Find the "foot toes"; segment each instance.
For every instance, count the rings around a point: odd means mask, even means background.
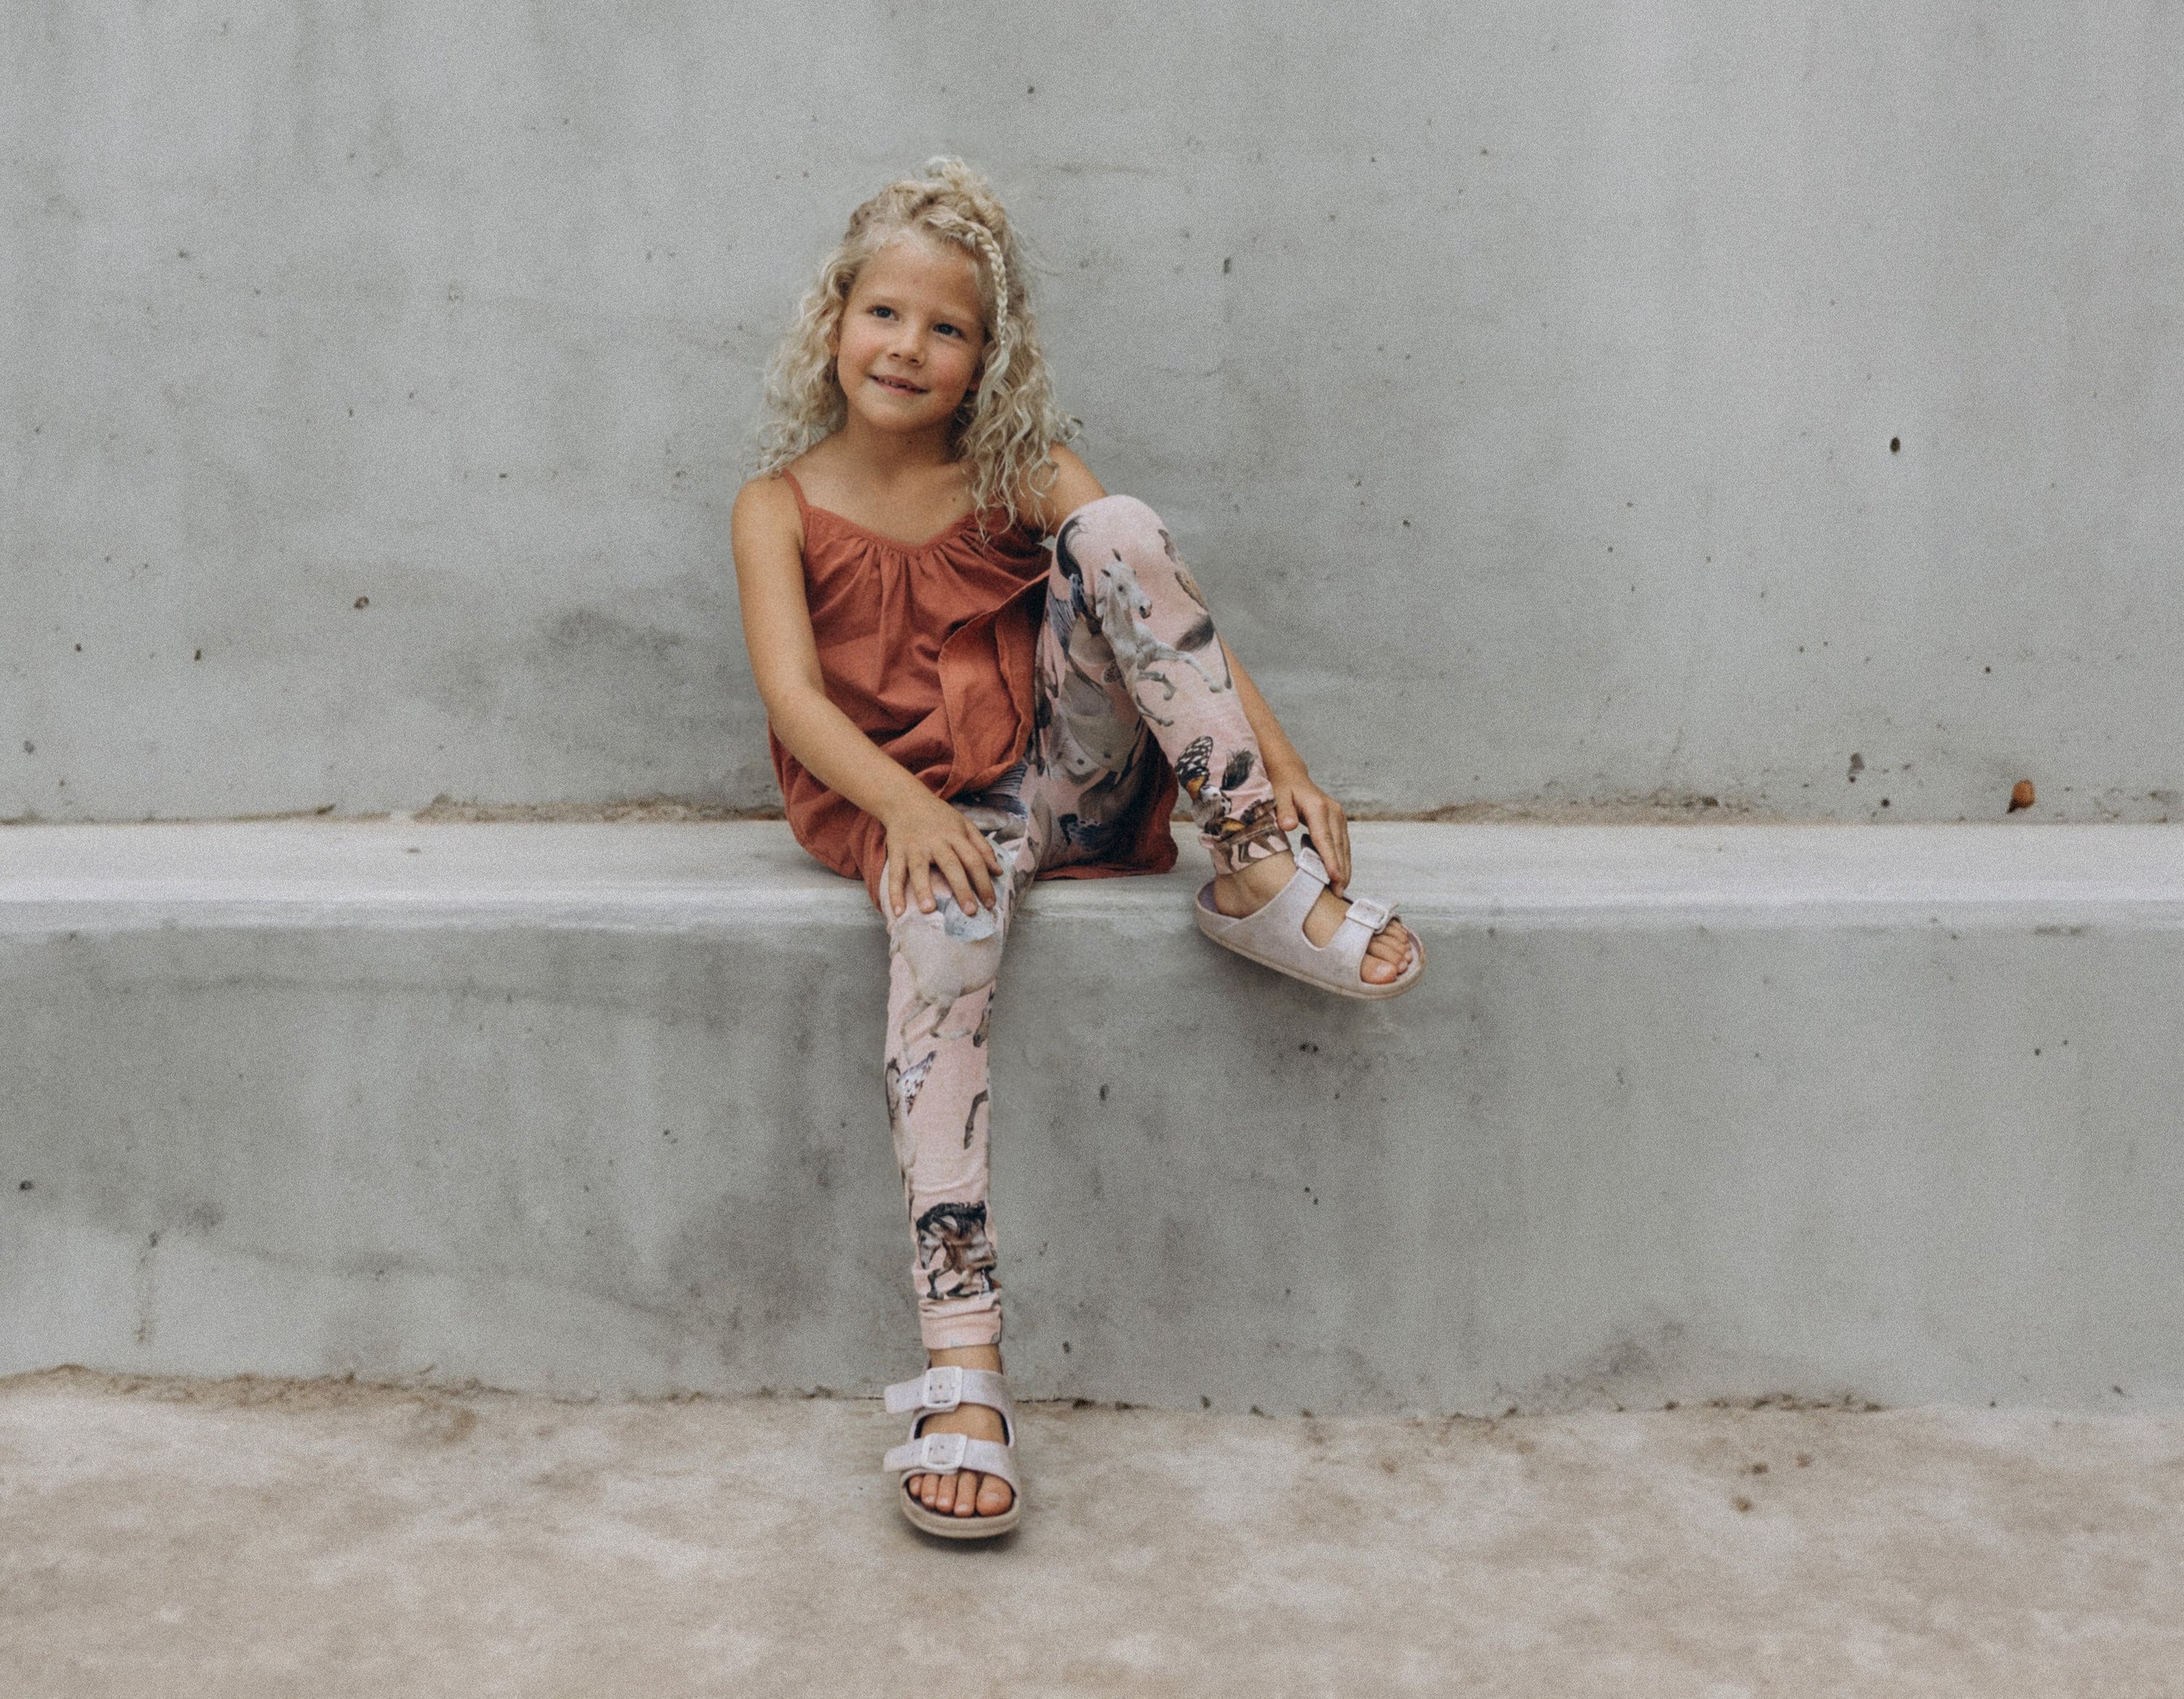
[[[982,1478],[975,1474],[966,1473],[955,1476],[956,1490],[951,1513],[959,1518],[968,1518],[977,1513],[977,1484]]]
[[[1372,940],[1361,966],[1361,975],[1368,983],[1390,983],[1408,968],[1413,947],[1412,939],[1398,923],[1395,923]]]
[[[1013,1501],[1013,1492],[1006,1481],[995,1475],[965,1472],[950,1475],[922,1474],[909,1478],[908,1490],[928,1510],[952,1517],[997,1516],[1007,1512]]]
[[[1012,1501],[1012,1492],[1007,1483],[997,1475],[989,1474],[984,1477],[976,1501],[976,1509],[980,1515],[998,1516],[1006,1512]]]

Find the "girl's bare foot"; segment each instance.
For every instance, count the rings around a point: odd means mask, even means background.
[[[1008,1510],[1014,1498],[1011,1487],[999,1477],[964,1470],[950,1475],[914,1474],[907,1478],[906,1489],[931,1511],[962,1517],[999,1515]],[[987,1407],[967,1403],[928,1418],[919,1430],[922,1433],[958,1433],[1000,1443],[1006,1438],[1000,1413]],[[931,1351],[928,1354],[931,1367],[958,1366],[998,1372],[1003,1368],[998,1347],[987,1345]]]
[[[1217,876],[1213,882],[1214,906],[1222,914],[1235,919],[1251,914],[1280,893],[1296,870],[1293,855],[1284,852],[1249,863],[1237,873]],[[1407,968],[1412,951],[1410,936],[1400,921],[1393,921],[1372,939],[1360,966],[1360,978],[1367,983],[1384,984],[1395,980]],[[1339,929],[1348,910],[1349,903],[1329,888],[1322,890],[1304,922],[1305,936],[1316,947],[1323,947]]]

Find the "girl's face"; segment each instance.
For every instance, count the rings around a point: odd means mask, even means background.
[[[946,432],[956,409],[978,379],[985,341],[977,266],[969,254],[955,247],[907,234],[889,242],[866,261],[855,280],[830,348],[853,421],[892,434]]]

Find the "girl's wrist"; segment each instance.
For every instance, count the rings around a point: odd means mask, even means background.
[[[905,770],[900,783],[891,787],[892,793],[879,806],[869,810],[887,830],[894,831],[930,812],[931,805],[941,799]]]

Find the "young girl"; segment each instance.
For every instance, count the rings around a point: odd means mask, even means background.
[[[1134,498],[1108,495],[1065,443],[1074,425],[1054,404],[1010,221],[988,184],[958,160],[938,159],[859,206],[803,302],[774,367],[761,472],[738,493],[732,527],[744,631],[789,820],[800,844],[829,868],[863,878],[889,928],[891,982],[883,1061],[886,1100],[915,1245],[913,1277],[929,1372],[888,1391],[889,1410],[912,1415],[910,1443],[887,1454],[905,1515],[927,1532],[975,1539],[1012,1529],[1022,1507],[1011,1408],[1000,1375],[1001,1308],[988,1194],[988,1033],[1000,949],[1031,880],[1168,870],[1176,856],[1168,822],[1181,788],[1214,866],[1195,911],[1207,937],[1267,965],[1350,997],[1393,996],[1417,983],[1424,951],[1382,905],[1344,898],[1351,861],[1344,810],[1316,785],[1241,664],[1217,635],[1202,595],[1154,512]]]

